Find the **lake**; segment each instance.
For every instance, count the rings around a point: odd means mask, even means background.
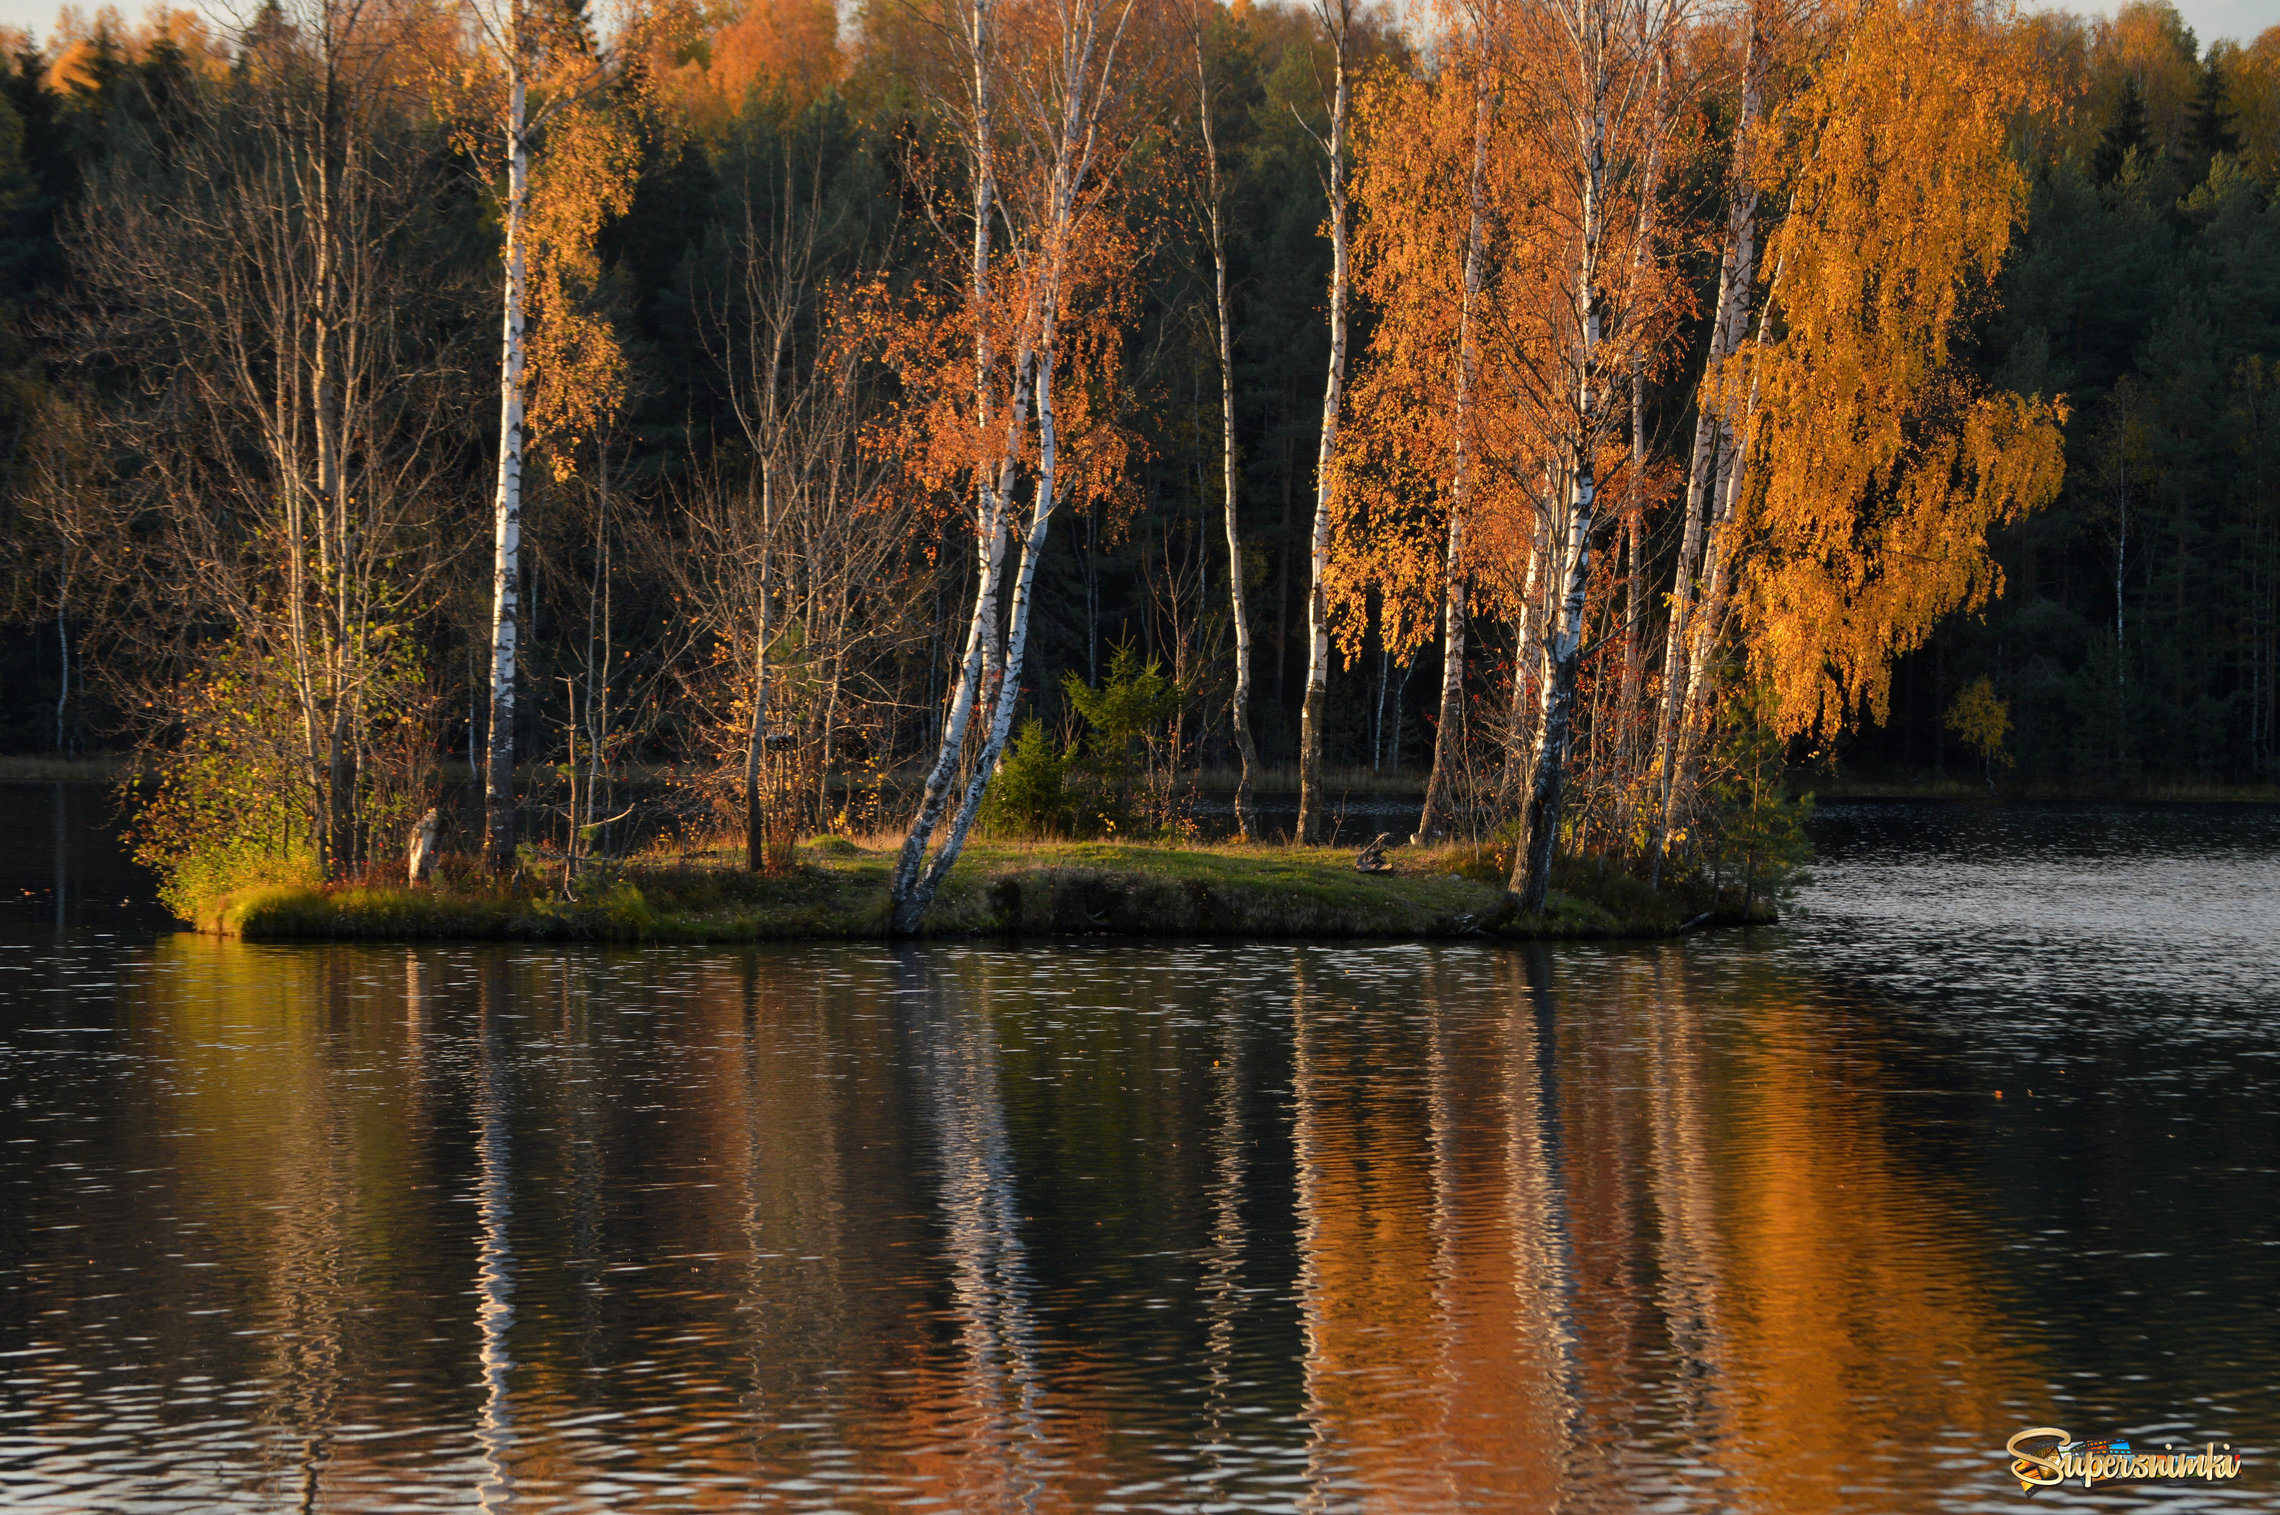
[[[612,949],[243,945],[173,934],[110,839],[100,790],[4,785],[0,859],[0,1507],[33,1511],[893,1509],[1147,1510],[1992,1511],[2062,1504],[2280,1509],[2280,809],[1829,803],[1815,819],[1822,856],[1789,924],[1640,945],[961,944]],[[2244,1454],[2237,1482],[2020,1495],[2003,1443],[2029,1426]]]

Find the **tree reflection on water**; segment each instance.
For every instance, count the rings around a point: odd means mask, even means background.
[[[115,1032],[62,1040],[6,1123],[51,1158],[12,1177],[7,1432],[0,1488],[21,1505],[665,1509],[767,1499],[788,1507],[1131,1508],[1824,1510],[1855,1502],[1915,1510],[2003,1503],[2003,1438],[2043,1417],[2076,1358],[2015,1276],[2012,1221],[1989,1183],[2007,1136],[1938,1082],[1941,1058],[1782,955],[1707,948],[842,947],[736,951],[262,947],[170,937],[117,971]],[[2099,1113],[2046,1099],[2047,1136]]]

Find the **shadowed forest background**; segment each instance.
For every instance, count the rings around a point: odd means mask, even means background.
[[[827,4],[753,0],[751,8],[653,13],[575,106],[553,117],[534,170],[533,378],[515,755],[569,822],[591,824],[633,771],[687,787],[684,820],[735,813],[736,751],[754,722],[734,671],[754,637],[779,670],[764,742],[807,830],[899,826],[952,684],[972,593],[972,524],[926,502],[946,488],[895,445],[854,445],[931,355],[853,292],[922,292],[944,225],[940,59],[916,13],[880,1],[841,24]],[[2000,591],[1939,619],[1921,649],[1897,637],[1888,712],[1857,688],[1775,754],[1872,776],[1985,778],[2088,790],[2270,783],[2280,750],[2280,34],[2203,46],[2165,4],[2132,4],[2108,22],[2045,14],[2003,25],[2002,44],[2037,83],[2009,130],[2028,205],[1993,284],[1968,289],[1960,359],[1978,385],[2064,401],[2064,478],[2053,500],[1991,527]],[[182,13],[66,15],[47,38],[11,37],[0,95],[0,748],[25,755],[143,748],[208,768],[216,792],[268,784],[258,734],[292,722],[260,708],[264,649],[230,638],[250,581],[221,567],[252,504],[193,520],[169,500],[258,496],[253,452],[303,443],[230,432],[222,391],[269,382],[242,370],[266,266],[211,189],[268,175],[265,68],[292,24],[270,9],[233,37]],[[1134,140],[1109,259],[1120,281],[1094,304],[1067,402],[1090,469],[1038,565],[1010,771],[1032,778],[1085,735],[1126,805],[1144,811],[1236,765],[1214,269],[1196,182],[1192,79],[1173,64],[1162,111]],[[349,218],[376,251],[328,319],[353,324],[367,494],[311,570],[319,600],[372,564],[356,698],[372,706],[356,825],[392,835],[481,749],[491,640],[491,497],[498,456],[500,201],[449,52],[405,18],[363,130],[381,138]],[[1240,3],[1205,20],[1224,214],[1240,551],[1253,661],[1250,709],[1266,788],[1298,762],[1331,260],[1322,146],[1331,55],[1312,12]],[[1352,785],[1421,786],[1443,705],[1438,608],[1396,565],[1347,579],[1323,729],[1325,759]],[[1679,242],[1676,362],[1637,377],[1638,430],[1683,462],[1719,266],[1709,236]],[[1668,487],[1640,483],[1636,539],[1601,556],[1646,601],[1668,592],[1680,516]],[[1433,76],[1430,47],[1361,12],[1352,53],[1364,81]],[[1509,642],[1484,620],[1462,684],[1481,712],[1513,709]],[[885,501],[863,513],[754,514],[756,476]],[[1669,165],[1668,216],[1715,226],[1722,183],[1699,150]],[[1708,88],[1678,111],[1688,142],[1733,135],[1733,99]],[[1352,310],[1357,370],[1396,296],[1363,277]],[[1612,620],[1585,648],[1585,685],[1613,659]],[[215,268],[247,281],[244,298],[205,298]],[[208,823],[246,825],[243,802]]]

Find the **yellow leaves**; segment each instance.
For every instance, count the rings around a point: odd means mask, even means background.
[[[641,147],[630,125],[619,112],[593,102],[577,102],[560,109],[546,128],[544,148],[534,165],[528,225],[542,256],[571,271],[593,273],[593,239],[603,225],[628,210]]]
[[[2030,91],[2022,67],[1965,0],[1871,0],[1820,75],[1784,112],[1790,207],[1772,243],[1774,334],[1729,367],[1723,399],[1734,414],[1754,398],[1748,513],[1738,525],[1748,556],[1741,587],[1753,675],[1770,686],[1782,734],[1834,726],[1854,709],[1882,718],[1891,657],[1918,646],[1943,614],[1980,604],[1998,585],[1986,545],[1987,530],[2047,502],[2058,489],[2061,403],[1985,391],[1955,365],[1951,349],[1972,297],[2000,267],[2026,188],[2006,145],[2007,124]]]
[[[1945,714],[1944,724],[1964,745],[1990,764],[2001,758],[2011,722],[2007,704],[1995,695],[1991,678],[1982,676],[1960,691]]]
[[[691,12],[658,38],[650,66],[700,128],[718,128],[742,109],[749,98],[773,99],[795,115],[840,81],[848,61],[840,43],[838,15],[830,0],[745,0],[740,8],[723,8],[708,18]]]
[[[628,211],[641,148],[629,122],[606,106],[582,102],[566,106],[548,127],[544,148],[534,167],[527,225],[532,249],[532,327],[528,341],[529,423],[533,435],[553,441],[547,460],[558,481],[575,472],[578,450],[620,412],[627,399],[627,364],[608,317],[600,309],[602,289],[594,241],[603,226]]]

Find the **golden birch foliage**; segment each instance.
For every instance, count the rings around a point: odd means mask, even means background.
[[[1788,149],[1769,172],[1787,177],[1788,212],[1771,241],[1773,333],[1727,370],[1728,402],[1752,417],[1739,601],[1752,676],[1772,690],[1775,726],[1784,735],[1836,726],[1853,710],[1884,717],[1891,659],[1920,645],[1940,616],[1979,604],[2000,585],[1985,542],[1989,528],[2049,502],[2060,483],[2062,401],[1985,390],[1954,362],[1958,330],[2004,258],[2027,188],[2006,144],[2006,128],[2035,88],[2020,55],[1968,0],[1867,0],[1813,80],[1778,121]]]
[[[612,326],[600,307],[601,272],[594,243],[602,226],[628,210],[640,149],[629,123],[605,105],[581,102],[566,107],[548,127],[545,149],[534,168],[528,226],[532,250],[531,305],[533,320],[528,349],[529,425],[534,437],[546,440],[549,465],[559,481],[575,471],[579,450],[622,409],[626,399],[627,364]]]
[[[2229,101],[2234,113],[2234,126],[2242,141],[2242,154],[2251,172],[2268,185],[2280,176],[2280,23],[2267,28],[2246,48],[2230,50],[2225,57]]]
[[[1351,387],[1339,458],[1327,588],[1335,637],[1350,664],[1369,631],[1371,591],[1379,595],[1384,636],[1398,658],[1433,636],[1444,583],[1444,554],[1458,423],[1455,404],[1476,97],[1470,80],[1450,72],[1424,79],[1388,68],[1367,79],[1357,99],[1353,242],[1357,288],[1378,315]]]
[[[725,128],[752,99],[775,103],[795,116],[839,84],[846,71],[847,54],[841,40],[838,13],[830,0],[746,0],[739,6],[701,7],[690,0],[666,0],[650,9],[646,69],[665,99],[678,105],[692,126],[709,133]]]
[[[806,107],[836,84],[843,70],[837,11],[830,0],[748,0],[740,13],[720,26],[713,35],[707,74],[713,95],[731,113],[751,94],[778,93],[794,110]]]
[[[937,251],[932,279],[904,289],[881,283],[832,291],[833,320],[874,348],[882,365],[899,375],[899,400],[869,437],[873,452],[894,458],[904,487],[927,505],[962,509],[982,483],[995,480],[1008,449],[1007,422],[1020,356],[1040,344],[1041,281],[1051,280],[1055,310],[1053,400],[1057,437],[1056,498],[1080,510],[1106,510],[1114,527],[1137,505],[1128,471],[1137,441],[1126,423],[1130,403],[1121,386],[1124,342],[1137,313],[1144,256],[1117,178],[1098,172],[1075,202],[1065,245],[1051,242],[1041,207],[1055,190],[1050,163],[1002,146],[996,164],[1003,223],[1015,228],[993,262],[988,310],[975,309],[961,246],[947,239]],[[1040,459],[1033,399],[1012,448],[1017,499],[1034,485]],[[975,327],[985,321],[991,337],[989,366],[981,387],[991,397],[986,415],[976,413]],[[944,187],[939,224],[957,225],[963,187]],[[1116,136],[1097,155],[1113,163],[1127,143]],[[1036,16],[1000,14],[1008,34]]]
[[[1395,652],[1408,652],[1436,633],[1458,431],[1458,348],[1480,78],[1492,92],[1489,144],[1483,168],[1484,251],[1473,309],[1474,381],[1463,427],[1471,456],[1462,572],[1475,613],[1512,620],[1527,615],[1526,574],[1549,500],[1566,486],[1560,428],[1573,391],[1572,208],[1563,196],[1570,187],[1543,132],[1515,128],[1496,108],[1508,81],[1477,52],[1425,79],[1386,68],[1366,82],[1357,105],[1354,245],[1357,288],[1377,313],[1368,346],[1358,360],[1341,441],[1329,585],[1336,635],[1350,658],[1366,633],[1369,596],[1377,591]],[[1620,241],[1625,311],[1636,319],[1624,338],[1648,346],[1674,311],[1672,287],[1658,272],[1632,280],[1628,237]],[[1620,447],[1602,447],[1602,488],[1623,489],[1628,462]],[[1628,229],[1636,207],[1618,203],[1610,217]]]

